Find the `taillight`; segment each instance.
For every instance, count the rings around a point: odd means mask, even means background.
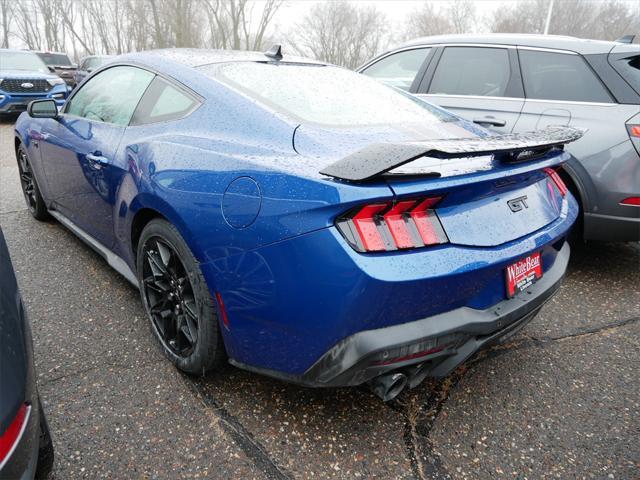
[[[626,127],[631,141],[640,156],[640,125],[634,124],[627,124]]]
[[[15,417],[9,427],[0,436],[0,471],[15,449],[22,436],[27,424],[31,408],[27,403],[21,405]]]
[[[378,202],[359,207],[338,218],[336,226],[345,238],[354,249],[361,252],[392,251],[403,249],[408,249],[447,243],[448,239],[434,209],[442,197],[430,197],[393,202]]]
[[[545,168],[544,170],[551,178],[556,186],[557,186],[560,193],[564,198],[568,190],[565,184],[557,172],[557,171],[551,168]]]
[[[640,197],[628,197],[620,202],[621,205],[632,206],[639,206],[640,208]]]

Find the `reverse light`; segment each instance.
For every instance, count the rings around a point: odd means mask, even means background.
[[[640,197],[628,197],[620,202],[620,205],[640,207]]]
[[[2,469],[17,446],[26,428],[31,410],[30,404],[23,403],[19,409],[15,417],[9,426],[0,436],[0,471]]]
[[[337,219],[336,226],[351,246],[359,252],[391,251],[416,248],[447,243],[448,238],[434,209],[443,197],[430,197],[418,199],[404,200],[396,202],[378,202],[359,207],[348,212]]]
[[[544,170],[547,175],[551,178],[558,189],[560,193],[564,198],[568,190],[565,184],[557,172],[557,171],[551,168],[545,168]]]

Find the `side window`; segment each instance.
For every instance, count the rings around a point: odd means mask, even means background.
[[[508,49],[502,48],[468,47],[446,47],[443,53],[435,71],[428,93],[435,94],[484,96],[500,97],[505,95],[511,75]]]
[[[534,99],[570,101],[603,102],[612,102],[611,97],[602,84],[580,55],[549,52],[521,49],[519,55],[526,98]]]
[[[141,97],[153,79],[155,75],[143,69],[127,66],[116,66],[103,71],[86,83],[71,99],[67,104],[65,113],[85,118],[89,120],[95,120],[118,125],[128,125],[135,109]]]
[[[148,88],[138,106],[133,116],[132,125],[138,125],[179,119],[185,116],[189,113],[200,103],[190,94],[178,87],[173,85],[160,77],[156,77]]]
[[[372,77],[388,85],[393,86],[408,91],[422,65],[431,52],[431,48],[423,48],[399,52],[388,56],[375,63],[361,73]]]

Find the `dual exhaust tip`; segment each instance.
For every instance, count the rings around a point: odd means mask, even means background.
[[[409,367],[401,372],[397,371],[378,376],[369,381],[369,386],[374,394],[376,394],[383,402],[387,402],[396,398],[407,386],[412,389],[421,383],[425,379],[429,372],[431,366],[430,361]]]

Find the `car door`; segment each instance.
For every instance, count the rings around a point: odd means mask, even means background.
[[[437,64],[432,74],[425,75],[418,90],[418,94],[429,101],[478,124],[501,133],[511,132],[517,121],[524,104],[520,73],[517,67],[517,58],[515,49],[511,47],[493,46],[443,46],[438,52]]]
[[[387,85],[407,91],[414,92],[419,82],[426,67],[430,61],[433,49],[429,47],[417,47],[394,52],[377,59],[360,69],[360,73],[371,77]],[[416,84],[416,78],[419,80]]]
[[[118,154],[120,141],[139,101],[155,75],[145,70],[131,66],[114,66],[98,74],[82,86],[67,102],[59,119],[53,121],[41,143],[42,165],[50,188],[55,209],[108,248],[114,241],[113,227],[115,194],[121,176],[126,170],[126,165]]]
[[[527,131],[551,125],[567,125],[587,129],[587,134],[577,141],[567,145],[567,151],[580,161],[580,165],[570,162],[569,168],[578,169],[586,169],[591,175],[580,175],[581,182],[601,181],[604,174],[624,176],[625,172],[609,167],[612,159],[612,148],[628,141],[628,134],[624,123],[638,111],[638,106],[618,104],[600,79],[581,55],[568,51],[548,50],[519,47],[518,51],[523,79],[526,101],[515,131]],[[592,189],[594,185],[584,185],[583,194],[595,193]],[[586,210],[590,208],[591,199],[584,198]]]

